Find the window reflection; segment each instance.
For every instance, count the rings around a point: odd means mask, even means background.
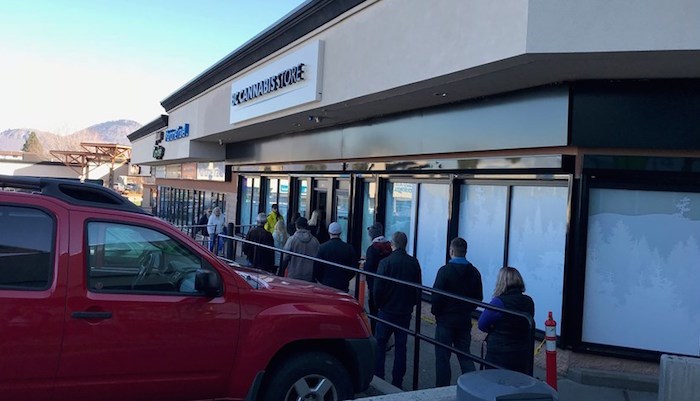
[[[418,184],[412,183],[389,182],[387,186],[387,193],[385,223],[385,234],[389,239],[393,233],[397,231],[401,231],[407,234],[408,240],[407,252],[412,255],[413,251],[415,219],[417,205],[416,198]]]
[[[375,217],[375,207],[377,186],[375,182],[365,182],[363,185],[363,204],[362,217],[363,221],[362,228],[362,249],[361,251],[363,255],[371,243],[371,239],[370,239],[366,229],[374,223]]]

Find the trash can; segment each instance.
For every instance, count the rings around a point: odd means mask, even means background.
[[[457,401],[544,401],[558,401],[557,392],[544,382],[519,372],[501,369],[488,369],[464,374],[457,379]]]

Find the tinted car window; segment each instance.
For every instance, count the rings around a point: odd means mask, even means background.
[[[88,272],[89,286],[92,291],[164,293],[179,294],[186,293],[191,294],[196,293],[194,286],[195,272],[202,267],[200,257],[165,234],[148,228],[124,224],[103,222],[89,222],[88,227]]]
[[[22,207],[8,206],[0,206],[0,288],[7,289],[19,289],[38,290],[48,288],[51,282],[52,265],[53,257],[54,220],[51,216],[41,210]]]

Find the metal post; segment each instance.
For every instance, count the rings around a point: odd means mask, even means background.
[[[418,390],[419,362],[420,364],[420,339],[417,335],[421,333],[421,325],[422,303],[422,290],[418,288],[418,302],[416,305],[415,330],[416,336],[414,336],[413,375],[413,391]]]
[[[226,252],[227,258],[232,259],[230,260],[235,260],[235,256],[234,245],[232,240],[228,240],[226,246]],[[234,235],[234,224],[232,223],[228,223],[227,226],[227,234],[233,237]]]

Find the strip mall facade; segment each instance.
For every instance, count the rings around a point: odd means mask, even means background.
[[[497,270],[507,264],[523,272],[529,294],[535,299],[537,328],[543,329],[548,310],[556,316],[560,345],[578,352],[594,352],[653,360],[661,353],[700,355],[700,184],[700,5],[690,0],[624,2],[590,1],[342,0],[309,0],[162,101],[166,113],[132,134],[132,163],[151,166],[158,189],[155,213],[178,224],[192,224],[204,206],[222,205],[230,221],[246,226],[277,202],[285,218],[296,210],[309,217],[310,211],[319,208],[344,227],[343,237],[359,250],[367,247],[366,227],[379,220],[389,233],[400,230],[409,234],[409,251],[422,263],[424,284],[431,286],[438,268],[446,262],[449,240],[459,235],[469,242],[468,259],[481,270],[486,295],[493,291]]]

